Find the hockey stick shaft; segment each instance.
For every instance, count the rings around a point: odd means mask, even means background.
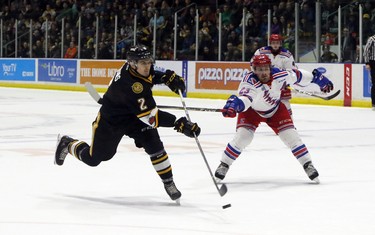
[[[196,136],[194,132],[194,137],[198,147],[206,165],[212,179],[216,188],[220,195],[220,196],[224,196],[226,194],[227,190],[227,186],[224,184],[223,183],[219,189],[219,187],[215,179],[208,162],[197,136]],[[186,106],[181,90],[179,90],[180,99],[184,109],[187,118],[191,123],[191,119],[187,109]]]
[[[208,108],[192,107],[186,107],[187,110],[193,111],[197,111],[212,112],[221,112],[221,109]],[[171,109],[179,109],[183,110],[185,108],[178,106],[172,106],[162,105],[158,105],[156,106],[160,108]]]
[[[323,96],[315,94],[313,93],[315,92],[304,91],[306,90],[301,90],[291,87],[290,88],[290,89],[302,94],[308,95],[314,97],[326,100],[330,100],[336,97],[340,94],[341,90],[336,91],[334,94],[327,96]]]
[[[102,98],[100,95],[90,82],[86,82],[85,85],[86,89],[90,95],[98,104],[102,104]],[[188,110],[195,111],[215,112],[221,112],[221,109],[208,108],[194,107],[187,107]],[[183,110],[184,108],[180,106],[159,105],[157,105],[157,106],[158,108],[171,109],[176,109]]]

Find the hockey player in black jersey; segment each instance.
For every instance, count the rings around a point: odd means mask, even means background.
[[[62,165],[68,153],[90,166],[97,166],[103,161],[110,160],[115,154],[120,141],[124,135],[134,139],[135,145],[139,148],[143,148],[149,156],[153,166],[164,184],[164,188],[172,200],[176,200],[181,197],[181,193],[177,188],[173,180],[172,168],[169,159],[157,130],[158,127],[174,127],[175,130],[184,134],[189,137],[199,136],[200,132],[200,127],[195,123],[188,121],[186,117],[182,117],[177,120],[173,114],[158,109],[152,94],[152,88],[154,84],[166,84],[173,92],[178,93],[185,90],[185,83],[183,78],[177,75],[174,71],[168,70],[164,72],[154,70],[154,60],[149,50],[143,46],[132,46],[127,54],[127,62],[117,71],[110,84],[107,91],[103,96],[102,105],[96,118],[92,124],[93,132],[91,146],[84,142],[67,136],[58,137],[58,142],[55,154],[55,164]]]

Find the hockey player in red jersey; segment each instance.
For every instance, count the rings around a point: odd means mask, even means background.
[[[295,64],[294,58],[291,52],[285,48],[282,47],[282,36],[278,34],[271,34],[269,40],[269,46],[262,47],[257,50],[253,55],[266,55],[270,58],[272,66],[285,70],[289,70],[297,68]],[[288,86],[282,90],[281,95],[281,100],[284,104],[288,110],[292,117],[292,111],[290,103],[290,99],[292,98],[291,91]]]
[[[252,71],[246,74],[239,86],[238,91],[238,96],[234,95],[230,96],[222,110],[223,116],[234,118],[238,112],[237,125],[237,130],[235,136],[227,145],[222,155],[221,162],[215,173],[215,177],[219,180],[223,180],[227,173],[231,165],[240,155],[244,148],[250,144],[253,140],[255,131],[261,122],[265,122],[280,138],[291,151],[295,157],[303,167],[308,177],[319,184],[318,172],[313,165],[308,149],[302,141],[294,126],[293,121],[286,107],[281,101],[281,91],[289,84],[297,84],[301,86],[306,86],[311,83],[315,83],[320,87],[321,91],[328,93],[333,89],[333,83],[316,69],[312,73],[302,70],[282,70],[271,66],[271,60],[265,55],[257,55],[253,57],[252,66]]]
[[[115,154],[119,143],[124,135],[128,136],[134,140],[136,146],[143,149],[149,155],[152,165],[164,184],[164,188],[172,200],[177,200],[181,197],[181,193],[176,187],[173,179],[172,168],[169,159],[159,135],[157,127],[174,127],[175,130],[184,134],[189,137],[199,136],[200,132],[200,127],[195,123],[190,122],[184,117],[177,119],[173,114],[160,110],[157,106],[152,94],[152,88],[154,84],[165,84],[175,93],[179,94],[179,90],[184,91],[185,87],[184,79],[171,70],[161,71],[154,70],[154,60],[149,50],[145,46],[137,45],[130,48],[127,54],[127,62],[116,73],[103,97],[102,104],[96,119],[92,124],[93,132],[90,147],[86,142],[74,139],[68,136],[64,136],[58,139],[58,143],[55,155],[55,164],[59,165],[63,164],[68,153],[74,156],[81,161],[90,166],[94,167],[98,165],[103,161],[110,160]]]

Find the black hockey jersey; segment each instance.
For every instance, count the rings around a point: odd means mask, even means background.
[[[156,107],[156,103],[153,97],[152,90],[154,84],[163,84],[162,77],[165,73],[154,70],[153,65],[150,71],[150,74],[147,78],[142,76],[132,69],[129,63],[125,63],[121,69],[117,71],[110,84],[107,91],[103,97],[103,103],[100,113],[101,111],[102,116],[110,119],[114,122],[121,122],[131,116],[141,117],[147,115]],[[174,115],[159,110],[156,116],[157,121],[160,122],[160,126],[173,126],[175,119]]]

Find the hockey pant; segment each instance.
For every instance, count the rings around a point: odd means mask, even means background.
[[[137,118],[133,120],[129,120],[125,123],[121,123],[115,126],[111,125],[107,120],[101,118],[100,112],[92,125],[92,129],[93,137],[91,147],[83,141],[74,141],[69,146],[69,153],[86,164],[94,167],[99,165],[103,161],[109,160],[115,155],[118,146],[123,136],[126,135],[134,139],[137,147],[143,147],[145,151],[150,157],[153,166],[163,182],[168,182],[173,180],[172,168],[169,159],[159,135],[157,129],[145,129],[145,124]]]

